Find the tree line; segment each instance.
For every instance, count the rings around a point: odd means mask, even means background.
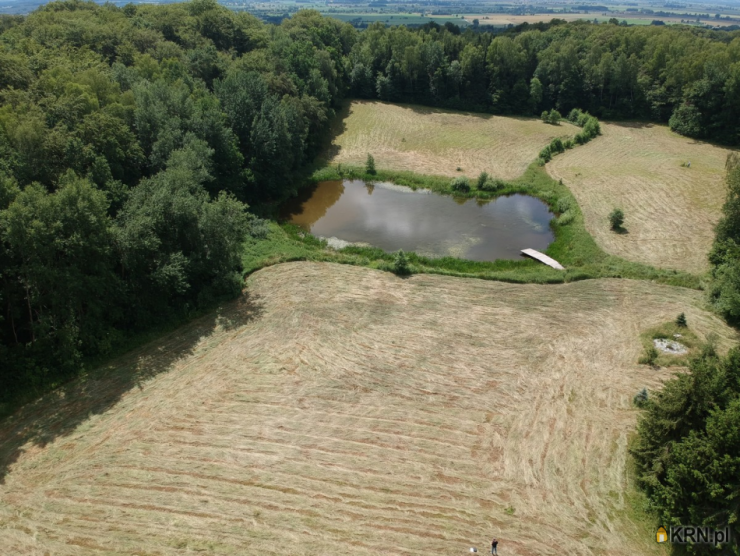
[[[555,109],[564,115],[579,107],[600,119],[637,119],[669,123],[672,129],[684,135],[733,144],[740,140],[740,32],[715,31],[677,26],[625,26],[584,22],[561,23],[521,27],[522,31],[496,35],[429,23],[418,30],[374,24],[360,34],[349,56],[351,95],[361,98],[376,98],[392,102],[414,102],[444,107],[504,114],[535,115]]]

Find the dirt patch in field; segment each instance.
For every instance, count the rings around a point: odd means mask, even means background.
[[[289,263],[258,271],[247,282],[250,299],[259,301],[259,315],[206,329],[198,322],[111,365],[110,381],[131,366],[167,356],[169,366],[122,393],[96,415],[84,404],[66,416],[74,426],[36,450],[32,434],[22,444],[13,434],[0,438],[0,456],[17,455],[0,487],[0,545],[17,555],[123,553],[309,554],[358,554],[459,554],[497,535],[506,554],[660,554],[653,534],[625,516],[627,438],[633,431],[637,413],[631,399],[641,387],[657,388],[671,372],[636,364],[643,347],[637,332],[685,313],[696,335],[718,334],[725,349],[735,335],[714,316],[703,310],[701,292],[625,280],[594,280],[551,286],[519,285],[427,275],[401,279],[389,273],[329,263]],[[42,402],[3,424],[3,432],[49,417]],[[103,379],[96,389],[105,394]]]
[[[353,101],[347,109],[347,115],[341,121],[329,152],[331,162],[364,166],[368,154],[372,154],[379,169],[411,171],[422,174],[449,176],[465,175],[473,179],[484,170],[494,177],[510,180],[519,177],[538,154],[554,137],[574,136],[578,129],[567,123],[556,126],[546,124],[537,119],[506,117],[442,110],[409,105],[399,105],[368,101]]]
[[[724,165],[729,150],[680,136],[662,125],[601,123],[603,136],[555,157],[547,166],[549,172],[555,179],[561,179],[571,189],[584,213],[586,228],[605,251],[632,261],[646,263],[657,267],[700,273],[708,270],[707,255],[714,237],[714,227],[720,216],[726,192],[724,181]],[[608,215],[615,208],[623,208],[626,233],[616,233],[610,230]],[[691,161],[691,167],[681,167]]]

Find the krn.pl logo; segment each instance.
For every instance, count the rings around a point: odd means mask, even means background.
[[[665,528],[661,526],[662,527],[659,527],[656,533],[656,541],[659,543],[663,543],[668,541],[668,534]]]

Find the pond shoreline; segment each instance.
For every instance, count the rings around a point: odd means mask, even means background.
[[[546,249],[546,254],[562,263],[567,271],[558,271],[530,260],[500,260],[493,262],[478,262],[448,257],[428,259],[415,253],[407,253],[413,273],[427,273],[519,283],[563,283],[580,280],[611,277],[653,281],[664,284],[701,290],[703,286],[702,277],[684,272],[658,269],[641,263],[633,263],[604,252],[586,230],[581,210],[567,186],[553,179],[542,166],[532,162],[522,176],[505,188],[484,198],[520,193],[535,197],[545,202],[558,217],[550,222],[556,240]],[[364,247],[350,247],[337,251],[328,248],[325,242],[291,224],[279,224],[275,221],[277,206],[273,205],[267,238],[250,238],[245,241],[242,260],[245,277],[263,267],[290,261],[311,260],[363,266],[384,270],[392,270],[393,255],[374,248]],[[449,178],[421,175],[408,172],[391,172],[379,170],[371,181],[385,180],[414,189],[427,188],[442,194],[451,195]],[[322,178],[339,175],[336,167],[324,166],[317,169],[302,182],[307,187]],[[355,173],[351,167],[341,166],[342,177],[366,178],[364,171]],[[478,197],[480,192],[472,191],[468,197]],[[568,211],[557,210],[567,205]]]
[[[336,239],[330,247],[374,246],[390,254],[400,249],[430,258],[450,256],[472,261],[521,260],[521,249],[532,248],[544,251],[555,238],[550,223],[554,216],[546,203],[533,196],[520,194],[503,195],[493,199],[479,199],[441,194],[428,189],[414,189],[387,182],[346,179],[318,182],[281,207],[280,219],[296,225],[318,237]]]

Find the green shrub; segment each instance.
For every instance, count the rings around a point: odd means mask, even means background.
[[[573,148],[575,144],[573,140],[571,139],[567,139],[563,144],[564,148],[567,150],[571,149]]]
[[[652,366],[654,366],[659,354],[656,348],[651,345],[650,347],[646,348],[644,356],[637,361],[642,364],[646,364]]]
[[[685,315],[686,314],[682,312],[682,313],[678,315],[675,322],[677,326],[684,328],[688,327],[687,326],[687,320]]]
[[[549,111],[542,111],[541,118],[543,122],[551,124],[558,124],[562,118],[561,114],[557,110],[553,109]]]
[[[551,142],[549,146],[549,148],[550,152],[554,154],[557,153],[561,153],[565,151],[564,145],[561,139],[559,138],[554,138]]]
[[[484,184],[490,179],[486,171],[480,173],[477,179],[476,187],[479,189],[483,189]]]
[[[337,169],[328,165],[327,167],[321,168],[315,171],[311,176],[311,180],[317,182],[328,181],[332,181],[341,179],[341,175]]]
[[[374,158],[370,153],[369,155],[368,153],[365,167],[365,171],[367,174],[374,175],[376,174],[376,170]]]
[[[575,216],[574,212],[569,210],[565,212],[558,217],[557,222],[559,225],[564,226],[570,223],[574,220]]]
[[[399,250],[396,254],[394,259],[393,266],[393,272],[398,275],[401,276],[410,274],[410,269],[408,264],[408,260],[403,250]]]
[[[466,176],[460,176],[453,179],[450,186],[453,191],[462,192],[466,193],[470,191],[470,185]]]
[[[566,212],[570,209],[572,205],[570,197],[561,197],[557,202],[556,207],[556,211],[561,214]]]
[[[488,178],[483,184],[478,186],[478,189],[482,191],[488,191],[490,192],[500,190],[506,186],[506,182],[500,179],[494,179]]]
[[[640,408],[644,408],[647,404],[649,399],[649,395],[646,388],[643,388],[634,396],[633,400],[633,404]]]
[[[546,162],[549,162],[552,158],[552,154],[549,144],[548,146],[542,149],[539,154],[539,158]]]
[[[576,124],[583,113],[580,109],[577,108],[573,108],[569,113],[566,119],[572,123]]]
[[[270,230],[269,225],[269,221],[264,219],[259,218],[255,216],[250,219],[250,223],[249,234],[253,239],[263,240],[267,238],[269,234]]]
[[[624,223],[624,214],[621,209],[615,208],[609,215],[609,219],[610,225],[612,230],[621,230]]]
[[[595,117],[589,117],[583,127],[583,131],[589,139],[589,140],[594,138],[600,134],[600,125],[598,121]]]

